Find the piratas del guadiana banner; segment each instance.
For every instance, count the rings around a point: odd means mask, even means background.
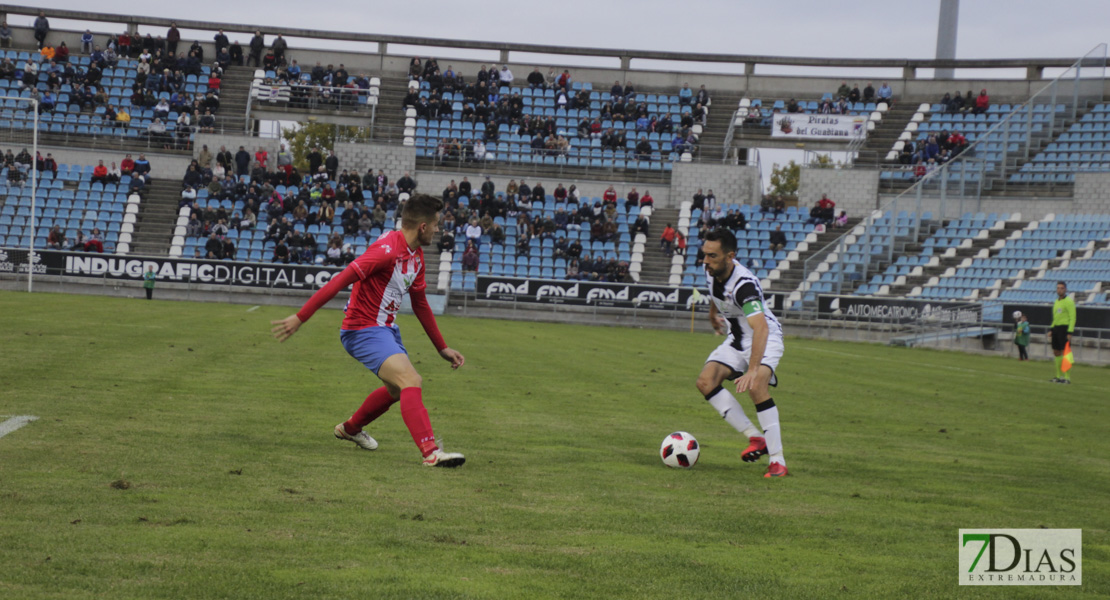
[[[774,113],[772,128],[772,137],[808,139],[828,139],[850,141],[859,140],[866,137],[868,119],[863,116],[820,114],[781,113]]]

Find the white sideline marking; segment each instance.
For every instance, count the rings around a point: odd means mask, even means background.
[[[247,313],[252,312],[260,308],[260,305],[255,305],[246,310]]]
[[[961,372],[981,374],[1032,382],[1041,382],[1041,379],[1020,376],[990,371],[957,367],[945,365],[929,364],[930,367]],[[807,350],[851,357],[902,363],[904,360],[884,357],[876,357],[847,352],[817,348],[808,348]]]
[[[0,424],[0,438],[19,429],[30,422],[38,420],[38,416],[15,416],[1,423]]]

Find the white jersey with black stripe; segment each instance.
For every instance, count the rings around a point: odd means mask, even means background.
[[[733,271],[726,282],[718,282],[707,269],[706,276],[711,298],[719,314],[728,322],[730,343],[739,350],[745,352],[750,350],[753,330],[747,319],[743,308],[745,304],[758,302],[758,309],[763,313],[769,327],[769,336],[782,336],[783,332],[781,324],[765,302],[761,285],[757,277],[749,270],[737,261],[733,259]]]

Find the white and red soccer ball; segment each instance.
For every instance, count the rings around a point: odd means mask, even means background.
[[[664,439],[660,449],[660,455],[664,464],[673,468],[692,468],[696,463],[700,453],[700,448],[696,439],[690,433],[679,431],[670,434]]]

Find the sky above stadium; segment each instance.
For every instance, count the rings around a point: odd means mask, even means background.
[[[857,0],[847,3],[824,0],[797,0],[776,5],[733,0],[705,0],[683,4],[672,0],[561,0],[557,2],[486,0],[475,2],[428,0],[413,4],[336,0],[318,6],[299,0],[269,0],[265,3],[192,0],[188,4],[139,3],[129,0],[100,0],[95,9],[106,13],[141,14],[254,24],[273,27],[295,27],[464,39],[677,51],[805,56],[928,58],[934,55],[939,0]],[[961,3],[957,54],[959,58],[1048,57],[1077,57],[1108,38],[1105,24],[1110,21],[1110,3],[1105,0],[965,0]],[[53,0],[51,7],[89,11],[86,0]]]
[[[192,0],[188,4],[137,3],[132,0],[99,0],[94,9],[103,12],[250,24],[271,31],[285,27],[454,39],[687,52],[847,58],[929,58],[934,57],[940,0],[855,0],[851,2],[800,0],[776,5],[739,0],[704,0],[682,3],[671,0],[560,0],[554,3],[513,0],[450,1],[430,0],[410,4],[338,0],[319,5],[299,0],[269,0],[265,3]],[[962,0],[959,15],[957,58],[1003,58],[1054,57],[1077,58],[1110,38],[1106,25],[1110,20],[1110,0]],[[757,73],[858,77],[860,70],[759,66]],[[769,182],[771,164],[803,159],[802,152],[793,150],[762,150],[764,186]],[[422,50],[391,46],[390,52],[491,60],[492,52],[476,55],[454,50]],[[377,51],[368,46],[342,42],[290,39],[291,48],[304,47]],[[683,64],[683,70],[740,74],[743,65]],[[962,76],[1024,77],[1023,70],[961,72]],[[52,0],[51,7],[91,11],[87,0]],[[575,56],[569,66],[617,66],[614,59],[595,60]],[[670,70],[674,64],[635,60],[633,68]],[[899,70],[872,70],[867,78],[899,77]],[[185,38],[211,40],[211,32],[182,31]],[[54,21],[54,27],[82,29],[87,24]],[[30,18],[12,15],[11,23],[30,24]],[[536,62],[561,64],[556,60],[528,57]],[[246,45],[247,35],[231,35]],[[921,70],[918,77],[930,77],[928,70]]]

